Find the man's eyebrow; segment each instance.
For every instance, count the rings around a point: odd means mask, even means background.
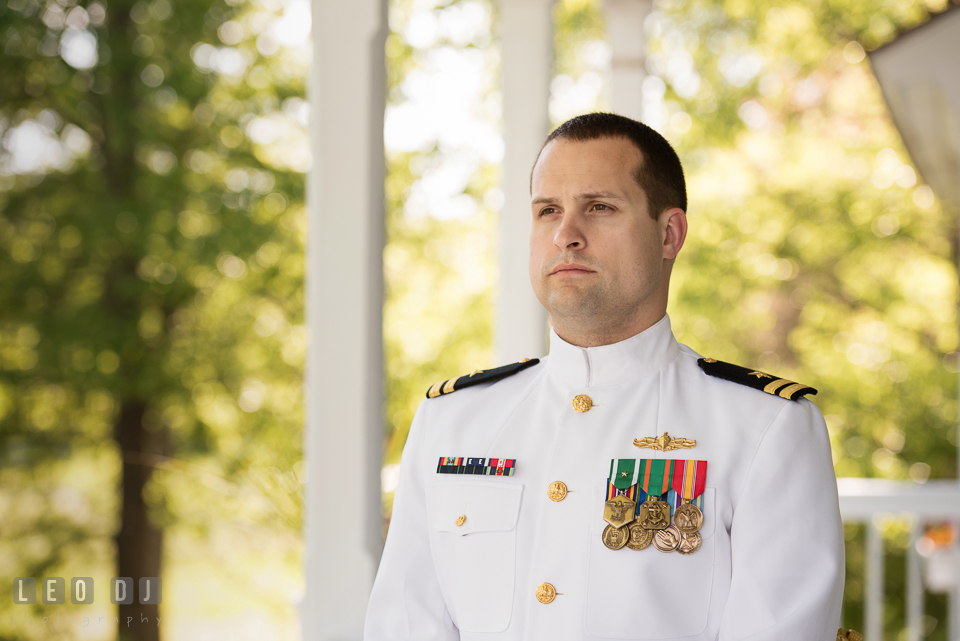
[[[601,191],[599,192],[593,192],[581,194],[575,197],[578,200],[591,200],[600,199],[619,200],[621,201],[625,199],[613,192]]]
[[[611,200],[624,201],[624,198],[612,192],[602,191],[579,194],[575,196],[576,200],[582,201],[600,199],[606,199]],[[558,199],[550,197],[537,197],[530,203],[534,205],[543,204],[552,204],[558,202]]]
[[[539,197],[535,199],[530,203],[534,205],[543,204],[552,204],[557,202],[556,198],[544,197]]]

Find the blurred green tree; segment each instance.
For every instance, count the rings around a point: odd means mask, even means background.
[[[180,517],[201,528],[224,514],[265,516],[287,529],[299,530],[299,488],[301,371],[305,338],[302,326],[303,173],[308,162],[302,134],[305,121],[303,52],[281,45],[288,33],[267,30],[284,6],[279,2],[124,0],[101,2],[14,0],[0,6],[0,84],[0,128],[4,144],[0,158],[0,409],[3,488],[23,488],[6,498],[17,516],[0,524],[11,575],[42,577],[112,535],[118,576],[160,576],[163,529]],[[120,626],[120,638],[158,639],[158,625]],[[119,606],[119,618],[157,617],[157,607]],[[50,630],[19,627],[10,638],[50,638]],[[222,494],[211,504],[204,485]],[[269,496],[266,509],[250,493]]]

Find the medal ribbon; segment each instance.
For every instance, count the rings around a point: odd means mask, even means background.
[[[707,461],[703,460],[675,460],[672,478],[672,488],[677,495],[678,499],[695,500],[704,492],[706,479]]]
[[[623,495],[632,500],[636,501],[637,489],[637,479],[639,467],[636,459],[612,459],[609,471],[608,485],[606,493],[606,500],[609,500],[618,495]]]
[[[639,467],[636,459],[612,459],[610,467],[609,480],[617,489],[625,490],[637,484],[638,473]]]
[[[618,489],[613,483],[608,483],[605,501],[606,500],[608,501],[619,495],[625,496],[631,500],[636,501],[636,497],[638,488],[636,484],[624,490]]]
[[[639,483],[640,487],[647,495],[659,497],[666,493],[670,488],[671,481],[674,475],[674,460],[660,459],[642,459],[639,465]]]

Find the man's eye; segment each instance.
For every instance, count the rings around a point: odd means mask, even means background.
[[[557,213],[557,209],[552,207],[548,207],[541,210],[540,214],[541,216],[550,214]]]
[[[593,207],[595,209],[605,210],[609,210],[612,209],[608,206],[604,204],[600,203],[596,203]]]

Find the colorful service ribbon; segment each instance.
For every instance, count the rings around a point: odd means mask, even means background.
[[[639,467],[636,459],[611,459],[606,496],[607,501],[618,495],[623,495],[632,500],[636,500],[637,488],[637,482]]]
[[[639,470],[640,488],[645,494],[659,497],[668,492],[670,488],[674,467],[674,460],[662,459],[642,459],[639,464]]]
[[[610,482],[618,489],[625,490],[637,483],[639,468],[637,459],[612,459],[610,467],[609,478]]]
[[[501,476],[513,476],[516,464],[516,459],[464,457],[440,457],[436,473],[445,474],[455,474]]]
[[[675,460],[674,465],[671,489],[668,499],[673,509],[679,506],[685,500],[690,501],[702,509],[703,505],[703,493],[705,488],[707,469],[707,460]]]
[[[619,489],[613,484],[608,482],[605,500],[608,501],[619,495],[622,495],[633,501],[637,501],[638,486],[635,484],[624,490]]]

